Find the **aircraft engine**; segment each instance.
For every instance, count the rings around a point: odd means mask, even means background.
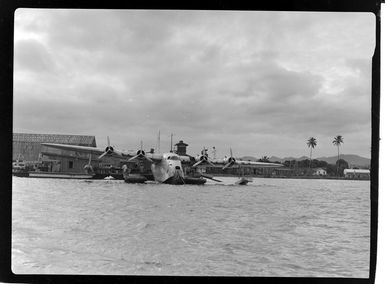
[[[209,159],[207,155],[201,155],[199,156],[198,157],[198,162],[197,162],[191,167],[196,167],[201,164],[206,163],[210,164],[211,166],[215,166]]]
[[[232,150],[230,147],[230,156],[229,158],[225,158],[224,161],[227,162],[225,166],[221,169],[224,170],[229,167],[235,164],[236,160],[233,156]]]
[[[146,155],[144,150],[138,150],[137,152],[137,156],[141,157],[145,157],[145,155]]]
[[[105,152],[108,154],[112,154],[114,151],[113,147],[112,146],[108,146],[105,148]]]
[[[152,160],[148,157],[146,155],[145,151],[142,149],[141,149],[137,151],[135,156],[129,159],[128,158],[128,162],[138,159],[141,160],[145,159],[149,161],[149,162],[153,162],[153,160]]]
[[[199,158],[200,161],[208,161],[208,157],[204,155],[200,155]]]
[[[230,163],[234,163],[236,161],[234,157],[227,157],[229,158],[225,157],[223,160],[225,161],[223,162]]]
[[[104,153],[98,157],[98,159],[102,159],[103,157],[107,155],[112,155],[110,154],[114,153],[114,148],[111,146],[107,146],[105,149]]]
[[[230,156],[232,157],[226,158],[224,160],[226,163],[226,165],[222,168],[223,170],[233,165],[235,162],[236,161],[234,157]]]
[[[99,156],[98,159],[102,159],[104,156],[109,155],[110,155],[115,152],[116,153],[114,149],[110,144],[110,140],[108,136],[107,137],[107,147],[105,149],[104,153]]]

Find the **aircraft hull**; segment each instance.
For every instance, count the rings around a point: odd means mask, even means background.
[[[164,181],[163,183],[168,184],[176,185],[180,185],[184,184],[183,180],[179,179],[178,179],[173,176],[174,177],[171,177]]]
[[[205,184],[207,180],[202,178],[190,177],[186,177],[184,178],[185,184],[194,184],[201,185]]]

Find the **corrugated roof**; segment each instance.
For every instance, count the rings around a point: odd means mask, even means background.
[[[13,133],[13,142],[23,142],[46,143],[52,143],[65,144],[85,146],[96,146],[96,141],[95,136],[77,135],[73,135],[51,134],[41,134],[19,133]]]

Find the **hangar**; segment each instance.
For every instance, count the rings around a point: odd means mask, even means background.
[[[81,135],[46,134],[17,133],[13,133],[13,162],[21,161],[33,168],[45,171],[64,172],[83,172],[84,165],[88,163],[89,156],[71,151],[54,149],[41,145],[41,143],[49,143],[66,144],[82,146],[96,147],[96,141],[95,136]],[[92,159],[96,159],[96,157],[92,157]]]
[[[13,161],[21,158],[26,161],[38,161],[40,153],[48,147],[41,146],[41,143],[47,143],[68,144],[72,145],[85,146],[96,147],[96,141],[95,136],[73,135],[49,134],[41,134],[19,133],[13,133]]]

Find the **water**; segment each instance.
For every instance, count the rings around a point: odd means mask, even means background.
[[[157,275],[195,275],[317,277],[344,277],[365,278],[369,277],[370,233],[370,181],[330,180],[256,179],[247,186],[231,185],[236,179],[223,177],[225,185],[210,182],[203,186],[192,185],[128,184],[121,181],[96,180],[91,182],[82,180],[37,179],[13,177],[12,257],[12,271],[18,274],[62,274]]]

